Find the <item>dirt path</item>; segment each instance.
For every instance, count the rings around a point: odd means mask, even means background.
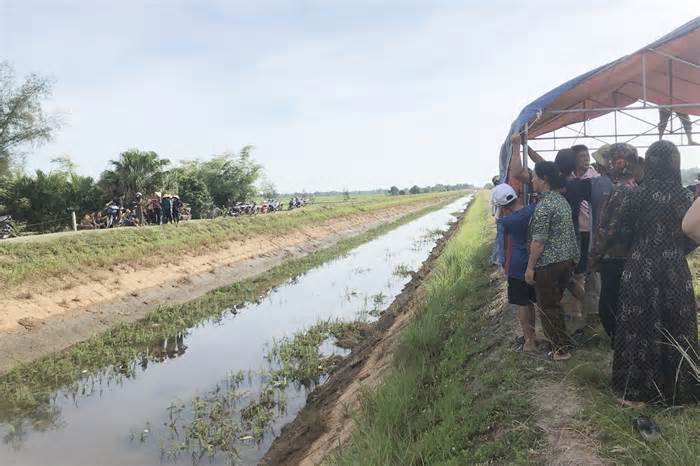
[[[209,291],[262,273],[292,257],[300,257],[334,244],[340,240],[360,233],[436,203],[430,201],[418,204],[393,206],[379,211],[354,215],[295,230],[284,235],[263,235],[239,241],[232,241],[208,254],[178,257],[166,264],[137,268],[126,265],[105,270],[83,270],[41,284],[35,283],[29,289],[10,296],[3,296],[3,308],[0,312],[0,374],[19,363],[33,360],[43,355],[58,351],[101,332],[118,323],[140,319],[159,304],[187,302]]]
[[[564,383],[538,381],[532,389],[532,400],[538,409],[537,426],[543,431],[547,446],[546,451],[542,454],[548,465],[587,465],[594,466],[607,464],[596,454],[598,449],[595,441],[576,428],[575,418],[582,408],[581,403],[574,386]]]
[[[425,291],[424,285],[447,242],[457,230],[459,222],[455,222],[437,244],[421,268],[366,335],[352,350],[350,355],[337,367],[327,382],[314,390],[308,397],[306,406],[292,422],[283,428],[281,433],[262,460],[260,464],[281,465],[318,465],[340,444],[347,441],[352,431],[352,413],[358,408],[362,391],[378,384],[391,366],[394,350],[402,330],[424,303]]]

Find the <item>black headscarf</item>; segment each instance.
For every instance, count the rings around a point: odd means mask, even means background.
[[[645,172],[645,182],[660,182],[682,188],[680,169],[680,152],[674,143],[665,140],[661,140],[652,144],[648,149],[646,153]]]

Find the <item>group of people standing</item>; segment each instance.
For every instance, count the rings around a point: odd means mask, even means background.
[[[182,219],[190,219],[190,213],[188,208],[180,199],[178,195],[164,194],[157,192],[152,193],[146,198],[138,191],[131,202],[125,206],[120,196],[114,196],[111,201],[106,204],[104,210],[93,213],[88,213],[83,216],[77,227],[82,230],[91,229],[114,228],[120,226],[130,226],[157,225],[172,223],[178,223]]]
[[[535,163],[534,172],[524,168],[519,158],[520,134],[511,136],[513,151],[506,183],[497,185],[492,192],[492,203],[497,210],[501,262],[508,278],[508,301],[517,307],[524,338],[523,351],[536,351],[535,326],[537,309],[552,360],[570,359],[575,345],[566,328],[566,317],[579,318],[586,292],[599,287],[589,285],[600,275],[598,314],[613,348],[612,384],[624,403],[633,405],[650,402],[681,404],[700,400],[700,382],[697,378],[698,350],[697,310],[692,280],[686,257],[697,245],[693,237],[700,239],[700,204],[697,208],[697,221],[682,222],[693,202],[693,195],[681,185],[679,150],[672,142],[661,140],[651,145],[642,159],[634,146],[623,143],[602,146],[593,155],[596,164],[591,165],[588,148],[581,145],[559,151],[554,162],[546,161],[534,150],[529,149],[529,156]],[[561,301],[567,288],[574,297],[572,308],[566,314]],[[524,193],[534,193],[529,202],[525,202]]]
[[[159,192],[153,192],[144,202],[141,193],[136,193],[136,198],[134,201],[134,209],[140,209],[143,213],[144,223],[156,224],[179,223],[184,206],[178,195],[168,194],[162,194]]]

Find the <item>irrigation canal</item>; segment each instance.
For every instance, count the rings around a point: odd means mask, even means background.
[[[357,247],[348,254],[325,263],[273,289],[259,300],[226,313],[223,318],[207,321],[144,350],[161,355],[145,364],[134,361],[135,370],[126,375],[112,367],[106,367],[96,373],[87,373],[77,382],[61,389],[33,412],[18,416],[11,406],[3,405],[0,411],[0,464],[4,466],[152,465],[157,464],[229,464],[234,458],[197,440],[206,436],[224,444],[235,438],[236,462],[253,465],[262,457],[281,428],[300,411],[313,384],[287,383],[274,396],[274,416],[262,424],[257,438],[221,427],[214,433],[210,427],[192,421],[198,418],[216,423],[216,416],[241,416],[241,411],[260,401],[261,392],[271,385],[267,375],[275,362],[266,357],[274,343],[327,319],[372,321],[390,304],[410,279],[409,272],[417,270],[435,245],[440,230],[445,231],[456,213],[465,209],[471,197],[465,197]],[[330,339],[320,347],[324,355],[344,353]],[[187,448],[183,437],[190,438]],[[324,383],[323,375],[316,383]]]

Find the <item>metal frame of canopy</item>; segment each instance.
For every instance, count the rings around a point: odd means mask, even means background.
[[[653,123],[632,113],[634,112],[658,109],[665,109],[672,110],[664,136],[679,138],[677,146],[690,146],[683,142],[684,131],[682,125],[674,131],[673,120],[679,119],[675,111],[685,108],[700,108],[700,101],[693,103],[674,103],[673,86],[673,66],[674,62],[680,63],[697,71],[700,77],[700,64],[694,63],[679,57],[652,48],[648,48],[642,51],[641,60],[640,78],[642,91],[642,99],[631,105],[616,107],[603,106],[593,98],[587,98],[571,107],[565,109],[545,111],[538,115],[532,123],[525,123],[522,150],[523,166],[528,168],[528,129],[529,125],[536,122],[543,115],[554,115],[570,113],[583,113],[582,130],[577,130],[568,125],[560,127],[576,134],[568,136],[557,136],[556,130],[533,138],[532,141],[553,141],[553,149],[537,149],[542,152],[556,152],[562,148],[557,148],[557,141],[576,141],[580,139],[595,140],[604,144],[619,142],[619,138],[630,138],[623,142],[630,142],[639,138],[658,137],[658,123]],[[649,52],[666,58],[669,86],[668,91],[671,101],[669,105],[652,105],[647,100],[647,77],[646,56]],[[606,115],[612,112],[614,120],[612,133],[588,133],[586,122],[604,116],[600,114],[592,118],[586,118],[586,113],[601,113]],[[649,125],[649,129],[639,133],[618,133],[618,115],[636,120]],[[691,127],[700,121],[700,117],[691,121]],[[612,95],[624,95],[616,90]],[[700,135],[700,132],[692,131],[691,135]],[[649,146],[639,146],[644,148]],[[615,139],[610,141],[606,139]]]

